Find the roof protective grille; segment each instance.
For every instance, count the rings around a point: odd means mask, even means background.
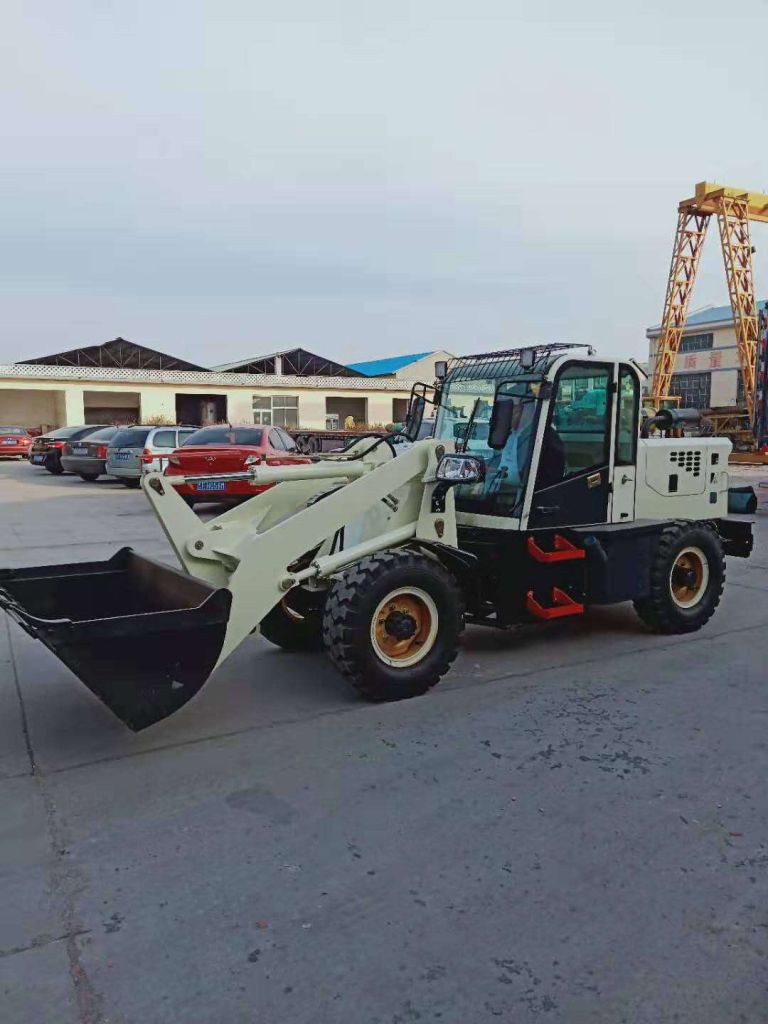
[[[566,351],[585,348],[593,355],[592,346],[561,343],[551,343],[542,345],[470,355],[454,359],[449,364],[446,380],[450,381],[484,379],[491,378],[499,380],[520,376],[544,376],[556,358]]]

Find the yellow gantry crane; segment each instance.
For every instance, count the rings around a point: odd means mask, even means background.
[[[710,219],[715,214],[717,218],[736,335],[749,427],[753,425],[756,383],[756,358],[759,333],[757,304],[754,286],[752,256],[754,251],[750,239],[750,221],[768,223],[768,195],[701,181],[695,188],[695,196],[679,203],[677,227],[652,382],[652,398],[657,407],[669,395],[676,359],[686,322],[690,300]]]

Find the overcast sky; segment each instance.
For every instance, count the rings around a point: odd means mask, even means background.
[[[678,202],[703,178],[768,191],[768,127],[765,119],[768,7],[758,0],[637,3],[491,0],[151,0],[5,0],[0,45],[3,244],[0,248],[0,363],[123,336],[207,365],[298,344],[344,361],[443,347],[459,352],[550,340],[591,341],[604,354],[645,354],[644,328],[660,319]],[[692,306],[728,302],[715,225]],[[758,291],[768,295],[768,225],[754,229]]]

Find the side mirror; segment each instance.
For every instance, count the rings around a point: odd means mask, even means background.
[[[423,396],[419,395],[413,395],[408,411],[404,428],[402,432],[409,441],[416,441],[419,433],[424,416],[426,402]]]
[[[447,375],[448,362],[445,360],[435,361],[434,367],[435,373],[435,378],[438,380],[444,380]]]
[[[491,415],[489,427],[488,445],[491,449],[498,450],[503,449],[511,432],[512,416],[518,399],[512,395],[502,394],[497,394]]]
[[[468,484],[480,482],[485,479],[485,463],[483,459],[468,454],[458,453],[444,455],[438,464],[436,474],[437,480],[445,484]]]

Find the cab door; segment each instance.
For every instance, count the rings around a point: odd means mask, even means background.
[[[611,497],[613,447],[614,363],[566,362],[557,375],[538,454],[538,461],[528,520],[528,529],[605,523],[609,521]]]
[[[618,368],[618,384],[616,408],[616,435],[614,459],[611,511],[611,522],[629,522],[634,520],[636,480],[636,463],[639,428],[640,386],[637,375],[632,367],[626,364],[620,364]]]

